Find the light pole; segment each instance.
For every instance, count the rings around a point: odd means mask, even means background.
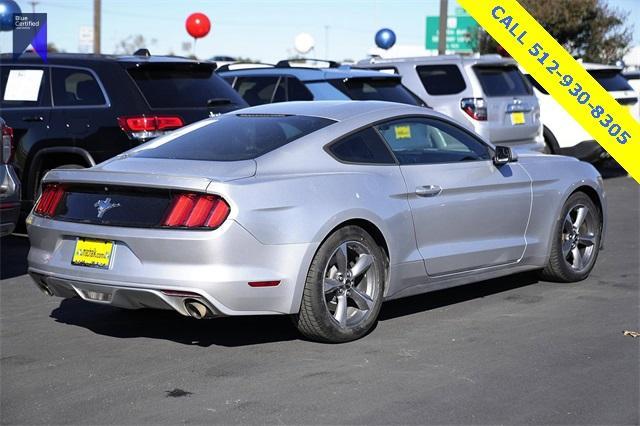
[[[446,52],[446,31],[447,27],[448,5],[448,0],[440,0],[440,6],[439,29],[438,54],[443,56]]]
[[[101,50],[101,0],[94,0],[94,8],[93,25],[94,29],[93,34],[93,54],[100,54]]]

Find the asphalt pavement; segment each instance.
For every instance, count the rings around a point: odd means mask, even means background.
[[[605,180],[610,204],[607,243],[589,280],[573,284],[538,282],[534,274],[523,274],[385,303],[377,329],[361,340],[341,345],[317,344],[300,339],[286,317],[225,318],[201,322],[163,311],[128,311],[84,302],[46,297],[31,284],[26,272],[27,238],[12,236],[1,240],[0,323],[0,417],[2,424],[159,424],[256,424],[638,424],[640,394],[639,339],[623,335],[624,330],[639,331],[640,187],[630,178],[618,177]]]

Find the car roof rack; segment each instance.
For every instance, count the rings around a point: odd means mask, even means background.
[[[231,71],[245,69],[266,68],[273,67],[277,66],[272,64],[266,63],[253,62],[243,61],[239,61],[223,65],[217,68],[217,72]]]
[[[309,58],[300,58],[298,59],[292,59],[282,60],[276,63],[275,68],[287,68],[296,67],[295,63],[296,64],[314,62],[320,62],[328,64],[325,68],[338,68],[342,65],[335,61],[323,59]],[[309,66],[304,68],[310,68]]]

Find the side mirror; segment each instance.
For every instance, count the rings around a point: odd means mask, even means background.
[[[496,146],[494,155],[493,160],[494,165],[499,167],[508,163],[517,161],[517,155],[512,151],[510,147],[504,146]]]

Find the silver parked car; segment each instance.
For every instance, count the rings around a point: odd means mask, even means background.
[[[543,152],[545,149],[539,104],[530,84],[519,70],[516,61],[495,55],[485,55],[470,57],[455,55],[387,59],[373,58],[358,62],[358,67],[402,75],[402,83],[431,107],[465,125],[494,144],[505,144],[520,151],[531,150]]]
[[[19,219],[21,208],[21,189],[20,182],[15,172],[12,162],[14,151],[13,129],[5,124],[4,120],[0,117],[0,222],[0,237],[8,235],[12,233]]]
[[[154,140],[87,170],[51,170],[44,179],[44,191],[28,219],[30,240],[29,271],[38,287],[50,296],[79,297],[92,302],[128,308],[170,309],[196,318],[235,315],[292,314],[299,330],[309,338],[333,343],[362,337],[375,323],[382,301],[538,268],[545,279],[569,282],[586,278],[594,266],[602,239],[606,209],[601,177],[591,165],[569,157],[528,154],[516,158],[508,147],[494,146],[440,114],[421,107],[374,101],[324,101],[267,104],[204,120]]]

